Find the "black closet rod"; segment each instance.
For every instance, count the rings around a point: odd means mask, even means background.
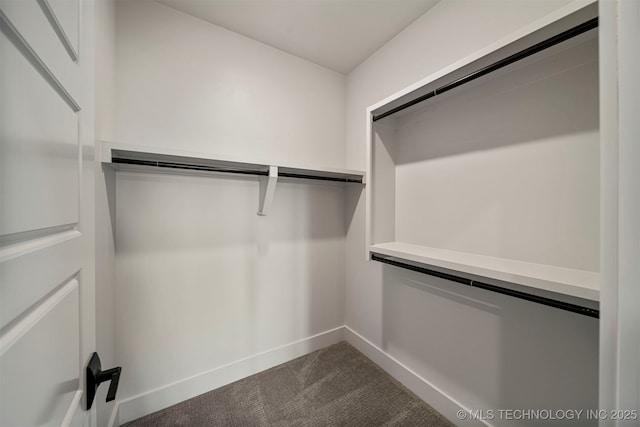
[[[519,291],[485,283],[454,275],[399,261],[390,257],[383,256],[376,254],[372,254],[371,259],[375,261],[410,270],[429,275],[452,281],[465,285],[479,288],[540,304],[583,315],[594,318],[599,318],[599,310],[592,308],[569,303]]]
[[[135,159],[119,158],[113,158],[111,163],[145,166],[157,167],[161,168],[180,169],[201,171],[210,172],[234,173],[238,174],[253,175],[268,176],[268,171],[251,169],[231,168],[204,165],[170,162],[156,161]]]
[[[279,170],[278,173],[278,177],[290,178],[303,179],[307,179],[339,182],[354,183],[362,183],[362,178],[336,177],[316,175],[301,174],[288,172],[284,172]]]
[[[232,168],[207,165],[203,165],[183,163],[157,161],[136,159],[118,158],[112,158],[112,163],[154,167],[174,169],[194,170],[198,171],[224,173],[230,173],[247,175],[268,176],[269,172],[264,170],[252,169]],[[337,177],[318,175],[294,173],[283,171],[279,171],[277,176],[285,178],[307,179],[329,181],[353,183],[362,183],[362,178]]]
[[[496,62],[471,73],[430,92],[381,114],[373,116],[373,121],[379,120],[443,93],[490,73],[498,70],[509,65],[581,34],[598,27],[598,19],[597,17],[565,31]]]

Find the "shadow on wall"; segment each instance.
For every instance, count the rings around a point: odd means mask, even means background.
[[[255,320],[254,336],[247,341],[256,344],[252,350],[253,353],[273,347],[267,340],[276,336],[282,336],[277,345],[286,344],[294,340],[308,337],[344,325],[344,253],[345,223],[344,210],[345,190],[343,185],[329,182],[283,178],[278,182],[271,212],[266,217],[257,217],[257,243],[256,274],[250,285],[254,287],[247,295],[259,315]],[[276,327],[262,327],[273,323],[275,318],[280,324]]]
[[[494,410],[494,425],[523,426],[538,425],[530,420],[507,419],[508,415],[500,419],[499,409],[589,410],[598,407],[598,320],[524,301],[390,266],[383,266],[383,349],[400,360],[424,378],[445,392],[457,396],[459,402],[471,410]],[[580,420],[541,421],[539,425],[598,425],[596,420],[587,420],[585,413]],[[500,407],[493,406],[492,402],[499,402]]]
[[[356,212],[359,204],[364,200],[365,193],[365,186],[360,184],[348,184],[345,190],[345,234],[353,226],[354,220],[356,217]],[[367,182],[365,185],[369,185]]]
[[[104,176],[103,181],[105,185],[106,200],[108,207],[108,217],[111,227],[112,240],[115,242],[116,234],[116,180],[115,175],[116,171],[112,168],[103,164],[101,164],[102,170]]]
[[[325,209],[332,208],[326,203],[343,203],[342,189],[339,184],[305,181],[279,180],[273,204],[274,213],[263,217],[257,216],[259,197],[258,179],[251,177],[218,175],[201,177],[175,173],[160,174],[128,172],[126,180],[120,179],[119,185],[148,186],[152,191],[138,193],[137,203],[145,204],[151,209],[169,215],[173,220],[167,220],[165,216],[149,217],[130,226],[146,232],[156,231],[153,242],[146,240],[137,241],[134,245],[121,245],[116,248],[121,251],[135,248],[147,251],[223,247],[245,244],[258,244],[258,249],[267,242],[284,242],[301,238],[324,239],[344,236],[344,226],[335,223],[335,219],[331,218],[331,222],[317,220],[312,222],[311,215],[321,216]],[[243,233],[237,233],[239,216],[252,219],[242,225]],[[159,192],[151,189],[164,184],[169,188],[159,197]],[[110,194],[110,207],[116,208],[115,197],[112,203]],[[122,240],[127,230],[120,234]],[[230,227],[219,227],[227,223]],[[295,204],[289,206],[289,199]]]
[[[517,67],[489,75],[482,80],[453,90],[415,107],[409,112],[390,117],[388,125],[396,128],[396,139],[404,142],[397,147],[397,164],[404,164],[530,142],[541,141],[566,135],[589,133],[598,131],[598,90],[584,90],[598,87],[597,37],[571,50],[540,60],[519,63]]]

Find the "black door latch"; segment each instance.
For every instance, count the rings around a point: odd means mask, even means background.
[[[86,410],[91,409],[96,393],[98,387],[102,382],[111,381],[106,398],[106,402],[113,401],[116,395],[121,371],[121,367],[117,367],[103,371],[101,369],[101,363],[98,355],[95,351],[92,355],[86,368]]]

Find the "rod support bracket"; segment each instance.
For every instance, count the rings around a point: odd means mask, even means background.
[[[266,216],[271,207],[273,199],[278,178],[278,166],[269,166],[269,172],[268,176],[260,179],[260,192],[259,209],[257,214],[261,216]]]

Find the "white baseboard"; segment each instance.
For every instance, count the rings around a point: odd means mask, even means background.
[[[487,421],[473,420],[459,420],[458,411],[465,411],[469,415],[469,410],[454,399],[377,346],[347,326],[343,326],[267,351],[266,351],[156,389],[119,401],[114,406],[108,427],[115,427],[119,425],[228,384],[259,372],[289,361],[314,351],[345,340],[457,426],[471,426],[492,427]]]
[[[194,376],[182,380],[117,402],[110,419],[109,427],[114,427],[175,404],[270,368],[289,361],[301,356],[344,340],[344,326],[336,328],[274,349],[273,349],[248,357]]]
[[[454,399],[393,357],[347,326],[345,326],[344,336],[346,341],[427,403],[453,423],[458,426],[492,426],[485,421],[475,420],[460,420],[459,411],[465,411],[466,416],[469,414],[469,410]]]

